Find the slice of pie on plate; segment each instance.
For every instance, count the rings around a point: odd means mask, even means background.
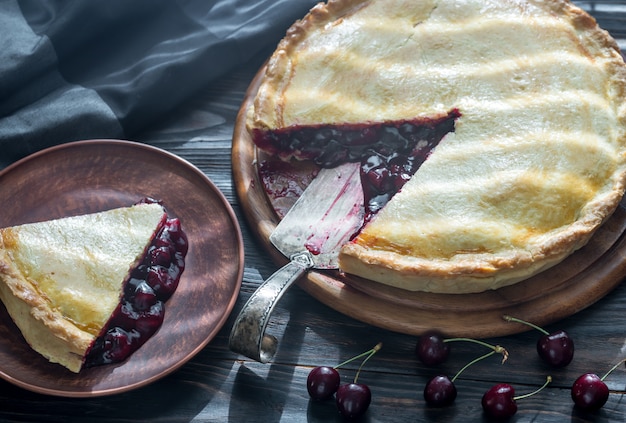
[[[61,364],[73,372],[78,372],[85,367],[122,361],[146,341],[161,325],[164,315],[164,303],[175,290],[184,267],[184,258],[187,251],[187,241],[178,219],[169,218],[164,208],[155,201],[143,201],[135,205],[96,213],[22,225],[0,229],[0,298],[25,339],[32,348],[52,362]]]
[[[310,160],[328,168],[344,161],[361,161],[367,213],[366,225],[340,252],[341,271],[407,290],[446,293],[480,292],[514,284],[556,264],[587,243],[598,227],[613,213],[624,193],[626,174],[626,66],[615,42],[588,14],[565,0],[332,0],[318,5],[292,26],[271,57],[247,116],[246,125],[257,147],[286,159]]]

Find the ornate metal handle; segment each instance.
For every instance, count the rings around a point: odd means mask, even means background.
[[[240,312],[232,328],[229,340],[229,348],[233,351],[239,353],[262,363],[268,363],[276,353],[278,341],[275,336],[264,334],[272,312],[279,299],[295,281],[313,266],[313,261],[309,252],[293,255],[290,262],[277,271],[269,278],[253,293]]]

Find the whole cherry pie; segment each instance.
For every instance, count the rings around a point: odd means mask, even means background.
[[[342,250],[339,258],[341,271],[407,290],[446,293],[480,292],[516,283],[558,263],[588,242],[593,233],[616,209],[624,193],[626,174],[626,65],[614,40],[586,13],[566,0],[334,0],[319,4],[290,28],[268,63],[247,118],[247,127],[257,147],[285,159],[310,160],[325,168],[347,161],[360,161],[366,212],[365,226]]]
[[[178,218],[169,218],[163,206],[152,200],[146,200],[129,207],[0,229],[0,298],[25,339],[32,348],[52,362],[61,364],[74,372],[79,372],[82,368],[123,361],[153,335],[162,324],[165,310],[164,304],[174,292],[184,269],[188,243]]]

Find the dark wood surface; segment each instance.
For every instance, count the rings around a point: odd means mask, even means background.
[[[626,356],[626,285],[620,284],[604,298],[575,314],[548,326],[548,330],[565,329],[574,339],[577,347],[574,361],[565,369],[553,370],[541,363],[534,351],[539,332],[533,331],[487,340],[507,348],[511,356],[504,365],[495,356],[469,368],[457,381],[458,396],[453,406],[437,409],[426,407],[422,394],[424,386],[430,377],[438,373],[453,375],[466,363],[485,351],[472,344],[456,343],[448,363],[437,368],[429,368],[418,362],[413,353],[417,337],[377,328],[346,316],[321,303],[296,286],[283,297],[274,313],[270,330],[281,335],[277,357],[269,364],[256,363],[230,352],[227,345],[230,328],[236,315],[255,288],[278,267],[254,235],[245,218],[234,188],[231,163],[231,146],[235,119],[248,85],[265,59],[260,56],[246,66],[209,85],[168,120],[155,124],[152,129],[134,138],[177,154],[193,163],[217,185],[235,210],[243,233],[245,252],[245,269],[239,298],[225,325],[211,343],[175,372],[149,385],[123,394],[90,398],[67,398],[35,394],[0,379],[0,422],[140,422],[341,422],[333,402],[318,403],[309,400],[305,384],[309,370],[316,365],[335,365],[382,342],[383,349],[368,362],[359,379],[370,386],[374,397],[363,422],[485,422],[480,405],[482,394],[495,383],[505,382],[513,385],[519,394],[530,392],[543,383],[549,373],[555,380],[540,394],[518,402],[519,410],[512,422],[626,422],[626,371],[622,366],[606,380],[612,392],[605,407],[592,415],[574,409],[570,396],[570,386],[581,373],[592,372],[602,375],[615,363]],[[350,364],[342,370],[343,382],[353,379],[358,364]],[[619,28],[626,28],[624,20]]]

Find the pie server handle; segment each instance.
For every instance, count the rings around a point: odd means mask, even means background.
[[[278,270],[263,283],[256,290],[244,305],[233,325],[229,339],[229,348],[233,351],[246,356],[262,363],[268,363],[276,353],[278,342],[276,336],[264,334],[271,314],[276,304],[289,287],[314,265],[311,253],[306,251],[292,255],[290,262]]]

